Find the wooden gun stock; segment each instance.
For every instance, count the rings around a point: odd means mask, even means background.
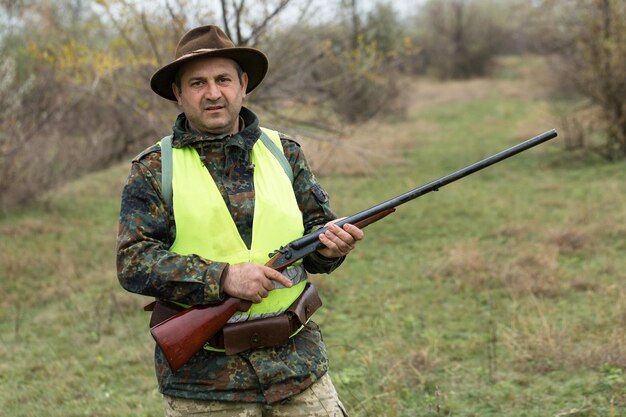
[[[162,350],[173,372],[177,371],[194,355],[201,350],[207,341],[217,334],[237,311],[246,311],[250,308],[251,302],[228,296],[218,304],[197,306],[191,307],[160,323],[151,328],[151,334]]]

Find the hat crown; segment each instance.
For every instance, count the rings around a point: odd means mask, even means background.
[[[182,37],[177,46],[175,52],[175,59],[191,54],[197,51],[215,50],[227,48],[232,48],[236,47],[232,40],[218,27],[213,25],[209,25],[196,28],[188,32]]]

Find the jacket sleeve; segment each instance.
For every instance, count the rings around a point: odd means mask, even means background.
[[[305,233],[309,233],[323,226],[328,222],[338,218],[330,206],[329,197],[312,172],[299,145],[289,137],[281,135],[284,152],[293,169],[294,175],[293,187],[299,207],[303,215]],[[335,258],[327,258],[316,252],[304,258],[303,262],[306,270],[310,273],[330,273],[338,267],[344,261],[345,257]]]
[[[223,296],[220,289],[220,280],[227,267],[225,263],[213,262],[196,255],[180,255],[169,251],[175,232],[169,210],[162,198],[160,184],[160,153],[153,153],[138,161],[134,161],[122,193],[121,205],[117,241],[117,267],[118,279],[123,287],[131,292],[191,305],[206,304],[220,300]]]

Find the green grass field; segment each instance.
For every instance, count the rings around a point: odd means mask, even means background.
[[[400,207],[394,215],[366,229],[366,238],[340,269],[330,276],[314,276],[325,305],[317,315],[330,352],[332,377],[352,416],[573,416],[626,416],[626,163],[606,163],[592,156],[565,154],[559,138]],[[0,218],[0,414],[13,417],[130,416],[158,416],[163,414],[151,363],[153,345],[142,306],[151,300],[127,293],[117,283],[114,254],[119,197],[128,168],[126,164],[84,178],[60,190],[35,207]],[[340,215],[348,215],[442,176],[555,126],[546,100],[509,81],[434,85],[437,100],[420,99],[420,84],[404,119],[378,125],[362,138],[384,149],[392,149],[395,156],[368,175],[329,175],[320,178]]]

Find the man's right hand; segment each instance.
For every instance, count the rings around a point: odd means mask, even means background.
[[[227,274],[222,280],[222,288],[225,293],[234,297],[258,303],[262,301],[274,287],[274,280],[287,287],[291,287],[292,283],[289,279],[274,269],[261,265],[253,263],[241,263],[229,266]]]

